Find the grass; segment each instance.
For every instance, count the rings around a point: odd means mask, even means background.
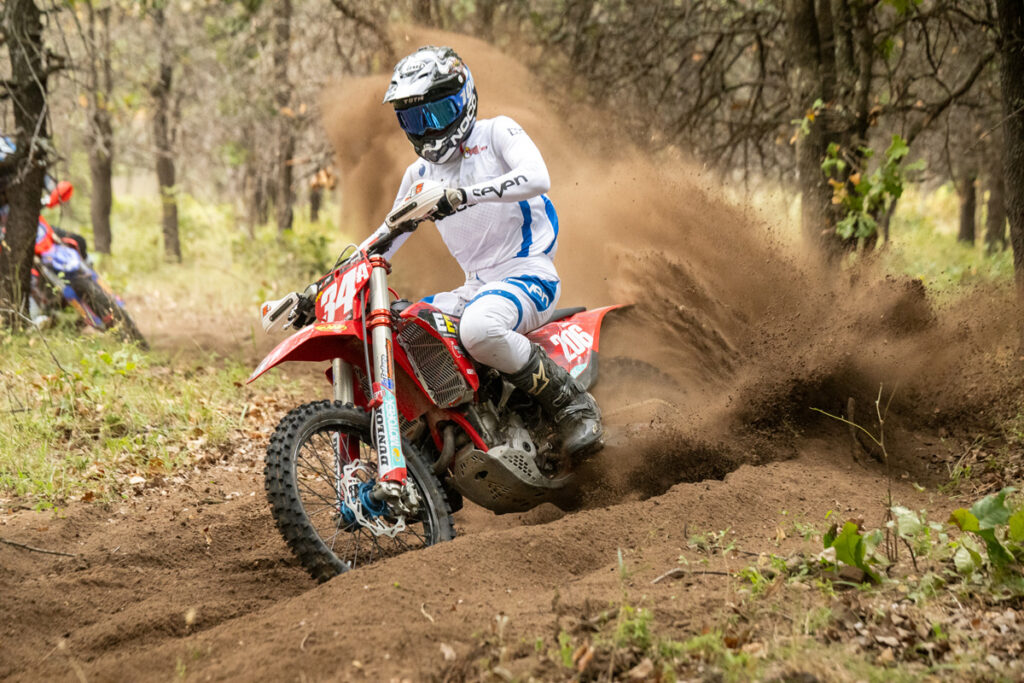
[[[251,369],[239,360],[189,348],[180,352],[147,352],[102,335],[85,334],[77,329],[73,315],[61,316],[58,324],[41,335],[34,331],[16,335],[0,329],[0,499],[15,497],[36,507],[53,507],[74,499],[105,500],[127,495],[136,483],[165,475],[229,446],[249,423],[242,417],[255,393],[241,385]],[[253,320],[260,301],[302,287],[328,269],[346,242],[330,217],[338,212],[327,206],[320,224],[312,224],[298,213],[294,231],[280,237],[272,226],[262,226],[250,237],[230,205],[205,203],[183,193],[179,198],[180,226],[184,263],[171,265],[163,259],[159,204],[156,198],[120,196],[113,208],[114,255],[98,258],[98,269],[129,302],[129,310],[160,309],[173,324],[192,319],[213,330],[218,321]],[[50,218],[92,240],[91,230],[70,216]],[[259,392],[275,389],[274,376],[261,380]],[[88,199],[76,198],[77,204],[87,205]]]
[[[1009,249],[991,255],[986,254],[982,236],[984,225],[984,212],[979,212],[976,225],[979,234],[975,244],[970,245],[957,241],[958,223],[958,200],[955,190],[949,185],[945,185],[932,192],[924,193],[913,187],[906,192],[893,219],[890,245],[881,253],[881,263],[886,270],[921,279],[931,292],[943,295],[954,295],[958,289],[968,285],[1009,285],[1013,276],[1012,253]]]
[[[50,507],[75,499],[108,499],[122,495],[134,482],[169,473],[208,452],[226,445],[243,424],[241,415],[251,393],[239,388],[250,370],[238,362],[213,356],[176,358],[157,352],[145,352],[103,335],[84,336],[74,329],[65,327],[47,332],[45,343],[39,336],[0,336],[0,388],[3,404],[0,421],[0,495],[15,496],[32,501],[38,507]]]

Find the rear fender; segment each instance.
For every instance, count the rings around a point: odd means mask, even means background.
[[[526,335],[533,342],[541,346],[552,360],[565,369],[588,390],[597,380],[600,328],[604,317],[611,311],[626,307],[622,305],[613,305],[582,312],[561,320],[547,324]]]

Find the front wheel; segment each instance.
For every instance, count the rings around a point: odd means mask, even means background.
[[[148,344],[129,314],[117,301],[114,295],[99,283],[86,274],[80,274],[72,277],[70,281],[72,288],[81,300],[103,324],[102,331],[116,329],[124,341],[137,343],[142,349],[148,349]]]
[[[343,469],[357,464],[365,480],[361,486],[372,487],[377,469],[377,456],[371,442],[369,413],[339,402],[321,401],[303,405],[293,410],[282,419],[271,439],[266,454],[265,485],[277,526],[292,550],[313,578],[324,581],[338,574],[380,559],[454,538],[455,533],[449,504],[436,477],[411,446],[402,440],[408,475],[422,502],[418,518],[405,520],[404,528],[391,535],[379,535],[355,520],[352,509],[344,502]],[[362,513],[372,512],[384,525],[396,522],[385,507],[374,510],[361,508]]]

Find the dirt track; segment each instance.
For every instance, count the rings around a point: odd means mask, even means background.
[[[793,520],[822,524],[828,510],[876,527],[883,522],[886,483],[880,466],[854,464],[847,429],[809,412],[811,406],[842,413],[852,395],[868,425],[879,383],[901,385],[886,427],[894,462],[894,498],[904,505],[942,510],[946,499],[931,501],[910,482],[934,483],[928,464],[943,446],[919,434],[981,423],[1019,389],[1019,365],[1003,344],[1011,321],[985,313],[1000,301],[934,315],[923,293],[904,282],[828,276],[765,238],[749,216],[709,197],[694,178],[666,172],[640,153],[594,162],[559,127],[537,128],[556,114],[510,110],[537,137],[560,184],[553,195],[564,224],[557,264],[567,284],[563,305],[634,301],[625,334],[609,328],[598,398],[611,419],[611,444],[590,469],[587,508],[567,515],[549,508],[499,519],[477,508],[458,513],[456,541],[382,562],[316,586],[296,564],[273,524],[262,488],[260,443],[236,459],[190,475],[186,484],[143,493],[116,507],[74,503],[58,515],[21,511],[0,521],[0,537],[77,556],[61,557],[0,545],[0,678],[15,680],[376,680],[429,678],[446,666],[441,643],[463,656],[505,616],[504,641],[516,645],[558,632],[559,620],[624,598],[651,605],[663,634],[681,638],[700,633],[736,594],[731,577],[714,575],[652,585],[650,580],[676,566],[690,534],[732,529],[737,546],[749,552],[785,552]],[[351,152],[349,184],[385,176],[401,163],[390,118],[385,141],[368,142],[379,123],[379,83],[363,84],[375,109],[336,115],[334,137],[356,130],[363,141],[334,140],[340,150]],[[396,258],[396,273],[423,275],[412,286],[395,278],[402,293],[415,296],[451,286],[436,236],[420,232],[421,246]],[[459,37],[481,85],[495,93],[527,77],[521,68],[483,66],[497,58],[482,44]],[[388,188],[362,187],[348,196],[390,200]],[[348,207],[370,226],[380,207]],[[719,560],[719,571],[737,570],[743,559]],[[613,363],[611,356],[627,349],[640,357]],[[623,580],[617,564],[620,548],[630,578]]]
[[[500,613],[510,618],[504,637],[512,643],[552,634],[560,615],[584,612],[586,602],[603,605],[622,598],[623,589],[653,605],[658,623],[681,635],[694,634],[725,606],[731,579],[706,575],[687,585],[671,582],[649,585],[654,577],[675,566],[690,534],[731,528],[740,549],[777,552],[777,529],[795,519],[820,522],[829,509],[880,524],[886,485],[880,471],[855,465],[840,440],[802,440],[798,458],[761,467],[743,466],[722,480],[678,485],[659,497],[566,515],[544,510],[498,520],[481,510],[462,512],[457,519],[460,536],[454,542],[410,554],[315,585],[294,562],[273,525],[263,496],[261,476],[241,463],[215,467],[166,496],[152,490],[116,509],[77,503],[58,519],[47,513],[22,512],[7,519],[1,535],[38,547],[75,553],[74,559],[0,547],[0,610],[3,614],[0,678],[15,680],[166,680],[183,676],[191,680],[387,680],[393,677],[420,680],[438,672],[445,663],[439,644],[446,643],[463,655],[475,645],[474,633],[489,633]],[[894,492],[906,505],[924,504],[924,497],[904,482]],[[631,577],[624,586],[617,569],[617,550],[621,548]]]

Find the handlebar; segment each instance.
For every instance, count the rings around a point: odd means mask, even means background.
[[[371,255],[384,254],[398,237],[404,234],[413,232],[424,219],[418,219],[416,220],[404,221],[374,242],[366,249],[367,254]]]

